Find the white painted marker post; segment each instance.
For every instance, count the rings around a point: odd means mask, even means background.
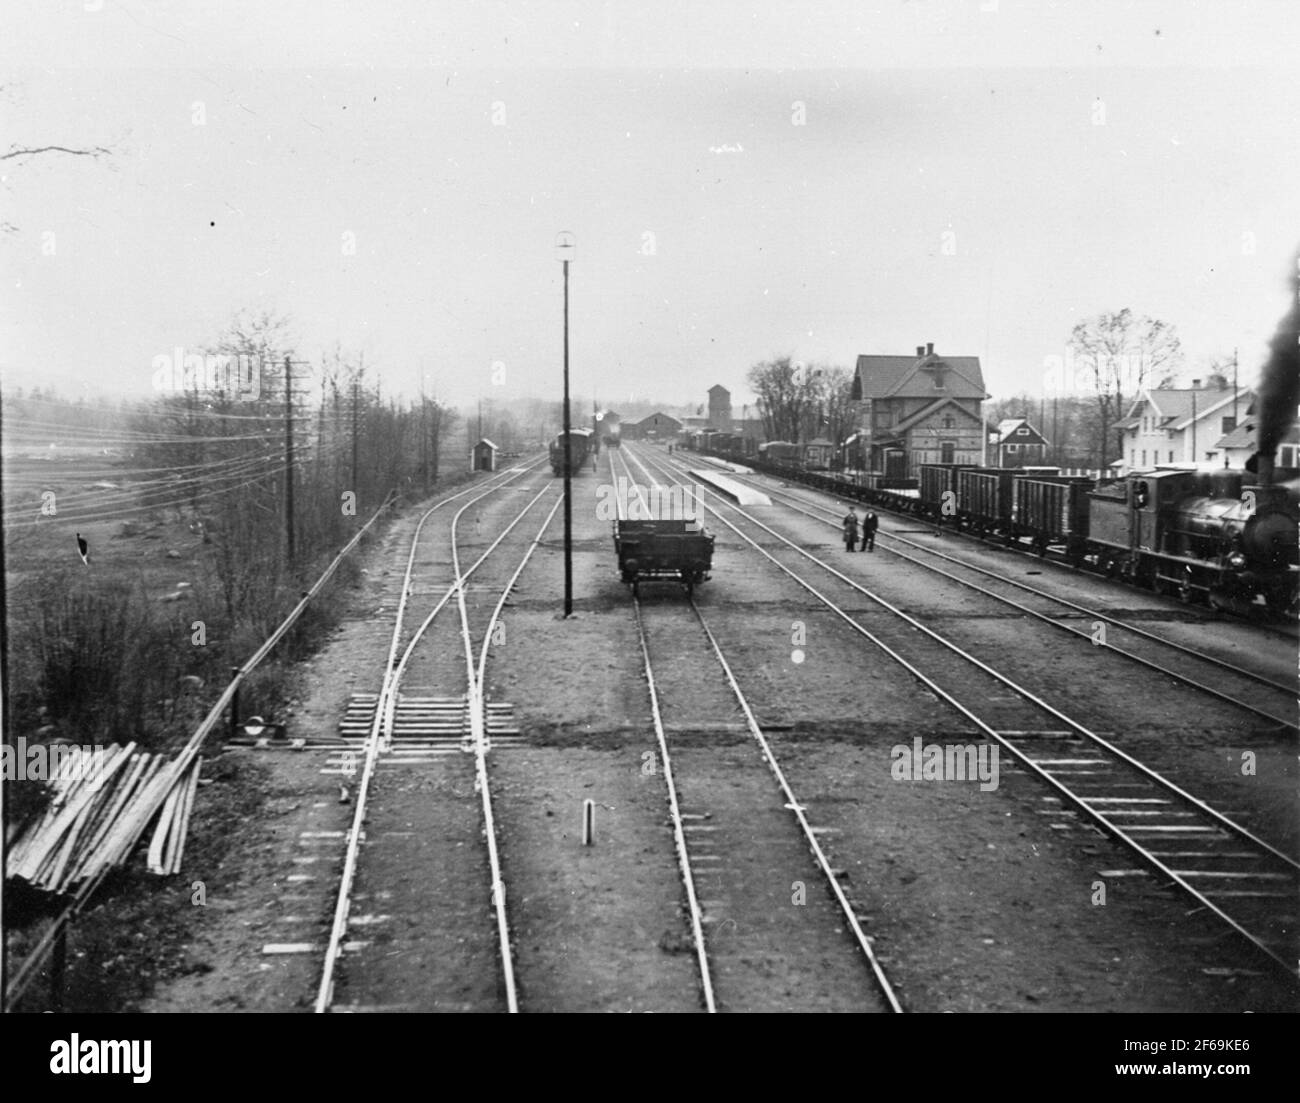
[[[592,845],[594,836],[594,809],[595,807],[593,799],[585,799],[583,807],[583,845],[588,846]]]

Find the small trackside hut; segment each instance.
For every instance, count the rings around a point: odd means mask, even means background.
[[[486,438],[482,438],[472,447],[472,470],[492,472],[496,470],[496,459],[498,448],[495,444]]]

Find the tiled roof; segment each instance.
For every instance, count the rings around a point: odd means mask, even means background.
[[[1233,394],[1231,389],[1220,390],[1168,388],[1160,389],[1153,388],[1142,393],[1132,406],[1132,412],[1140,409],[1143,401],[1149,402],[1160,418],[1159,428],[1178,430],[1186,428],[1191,423],[1194,395],[1197,420],[1232,404]],[[1253,393],[1242,389],[1237,395],[1237,403],[1239,408],[1253,399]],[[1116,427],[1129,428],[1140,425],[1140,418],[1132,416],[1119,423]]]
[[[914,356],[862,355],[857,358],[855,375],[859,381],[863,400],[899,397],[927,397],[936,394],[934,367],[942,366],[945,386],[940,393],[950,397],[984,399],[986,395],[979,358],[944,356],[936,353],[918,358]]]
[[[1257,423],[1253,417],[1247,419],[1235,429],[1218,440],[1214,447],[1224,449],[1254,449],[1257,445]],[[1300,426],[1293,424],[1286,434],[1279,443],[1300,443]]]

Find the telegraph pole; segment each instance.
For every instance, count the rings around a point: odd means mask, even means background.
[[[557,251],[562,261],[564,290],[563,295],[564,340],[563,349],[563,430],[564,452],[564,568],[565,586],[564,615],[567,619],[572,613],[572,532],[570,408],[569,381],[569,264],[575,248],[574,236],[569,233],[561,233],[556,240]]]
[[[359,390],[359,380],[354,379],[352,390],[352,482],[351,488],[354,493],[358,492],[357,480],[358,476],[358,438]]]
[[[293,467],[294,461],[293,438],[292,381],[292,365],[290,357],[286,355],[284,362],[285,374],[285,430],[286,452],[286,490],[285,505],[288,563],[292,566],[295,556],[294,513],[294,480]]]

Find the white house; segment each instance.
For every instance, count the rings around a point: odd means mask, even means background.
[[[1246,462],[1258,449],[1257,433],[1258,425],[1254,400],[1243,414],[1240,424],[1216,442],[1211,456],[1220,464],[1236,469],[1243,469]],[[1300,425],[1293,424],[1279,445],[1275,458],[1276,466],[1282,468],[1300,468]]]
[[[1254,395],[1248,390],[1194,388],[1144,389],[1129,409],[1128,416],[1116,426],[1123,432],[1123,462],[1128,470],[1150,470],[1159,465],[1212,462],[1223,457],[1218,443],[1237,427],[1238,420],[1244,418]]]

